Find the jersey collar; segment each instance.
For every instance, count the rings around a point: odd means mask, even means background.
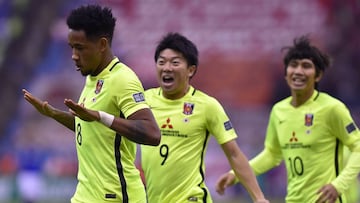
[[[118,58],[116,57],[114,57],[110,63],[109,63],[105,69],[101,71],[101,73],[94,77],[97,78],[103,78],[110,73],[110,69],[112,69],[114,65],[117,65],[115,64],[120,62]]]
[[[196,90],[193,86],[190,85],[189,88],[188,92],[182,97],[178,99],[172,100],[168,99],[163,96],[161,87],[159,87],[159,90],[158,95],[160,95],[163,99],[171,101],[178,101],[188,97],[191,97],[194,93]]]

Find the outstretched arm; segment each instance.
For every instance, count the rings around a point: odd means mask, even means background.
[[[261,153],[260,153],[255,157],[249,161],[251,167],[255,174],[256,175],[262,174],[263,173],[271,169],[280,164],[282,159],[281,155],[272,152],[266,148],[265,147]],[[234,170],[230,170],[230,171],[221,175],[216,184],[216,191],[222,196],[225,192],[226,188],[227,188],[239,182],[239,180],[235,175],[235,174]]]
[[[104,112],[102,112],[104,116],[105,114],[106,120],[105,124],[113,130],[124,136],[130,140],[140,144],[153,145],[159,145],[160,141],[161,134],[154,117],[150,109],[142,109],[137,111],[131,115],[126,119],[114,116]],[[68,107],[73,115],[78,117],[83,120],[91,122],[92,121],[98,121],[104,123],[100,116],[100,112],[88,109],[76,103],[69,99],[65,99],[64,103]]]
[[[233,169],[241,184],[245,187],[252,199],[255,203],[268,203],[269,201],[265,199],[264,195],[263,194],[257,181],[256,177],[249,164],[248,160],[238,146],[235,140],[232,140],[224,144],[222,144],[222,148],[226,155],[232,168]],[[233,183],[234,182],[230,179],[226,180],[224,185]]]
[[[73,131],[74,131],[75,127],[75,118],[71,113],[64,111],[55,108],[46,101],[43,101],[33,95],[25,89],[21,89],[24,95],[24,99],[34,106],[34,108],[43,115],[44,115],[53,119],[57,121],[69,129]]]

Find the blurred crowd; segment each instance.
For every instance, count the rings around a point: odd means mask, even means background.
[[[0,141],[0,203],[6,200],[36,202],[37,199],[56,198],[67,201],[74,190],[76,180],[77,164],[73,133],[54,122],[40,115],[23,100],[21,90],[25,87],[39,97],[48,101],[55,106],[66,109],[63,103],[64,98],[77,99],[85,79],[75,69],[67,43],[67,28],[64,20],[70,9],[82,4],[97,3],[110,6],[118,19],[113,46],[117,56],[136,71],[146,88],[156,86],[153,55],[156,43],[167,31],[176,31],[182,33],[194,41],[199,46],[200,56],[199,77],[194,78],[194,86],[218,98],[224,105],[239,135],[238,141],[240,146],[250,159],[262,149],[270,106],[275,102],[290,95],[284,82],[281,48],[292,43],[294,37],[308,33],[320,47],[330,53],[334,63],[320,84],[320,89],[337,97],[349,106],[358,125],[360,121],[360,102],[359,98],[360,79],[360,51],[360,3],[356,0],[347,0],[343,1],[329,0],[282,1],[210,0],[94,0],[90,1],[82,0],[20,0],[14,1],[0,0],[0,72],[3,82],[0,88],[1,94]],[[266,195],[272,198],[284,197],[286,185],[284,170],[280,168],[258,177]],[[228,170],[227,162],[217,146],[212,139],[207,156],[207,180],[210,187],[215,184],[218,175]],[[214,199],[233,198],[246,195],[240,186],[235,188],[225,197],[214,196]]]

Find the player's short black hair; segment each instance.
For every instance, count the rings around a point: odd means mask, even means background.
[[[71,12],[67,18],[67,24],[69,28],[78,31],[83,30],[88,38],[93,40],[101,37],[105,37],[109,40],[110,44],[112,40],[115,27],[116,19],[112,14],[111,8],[106,7],[102,7],[98,5],[83,5],[71,11]]]
[[[285,66],[285,71],[291,60],[302,59],[310,59],[314,64],[316,69],[316,73],[317,77],[320,73],[320,72],[324,72],[330,65],[330,57],[325,53],[320,50],[315,46],[311,45],[309,37],[309,35],[304,35],[294,39],[293,46],[289,46],[285,47],[282,48],[282,51],[287,51],[285,56],[284,57],[283,62]]]
[[[178,33],[174,32],[169,32],[161,39],[156,48],[156,50],[154,56],[155,62],[156,62],[160,54],[160,52],[166,49],[171,49],[180,53],[181,53],[186,60],[188,64],[188,66],[192,66],[192,65],[196,66],[196,70],[198,66],[198,50],[195,44],[184,36]]]

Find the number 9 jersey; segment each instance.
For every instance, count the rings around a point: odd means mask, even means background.
[[[238,138],[229,119],[220,103],[215,98],[211,97],[200,91],[190,87],[190,89],[184,97],[176,100],[170,100],[163,97],[160,88],[155,88],[145,91],[145,97],[156,119],[162,134],[160,146],[149,146],[141,145],[141,161],[144,172],[145,179],[148,198],[148,203],[187,202],[212,202],[209,192],[204,182],[205,174],[205,167],[204,160],[208,142],[212,134],[220,145],[229,141]]]

